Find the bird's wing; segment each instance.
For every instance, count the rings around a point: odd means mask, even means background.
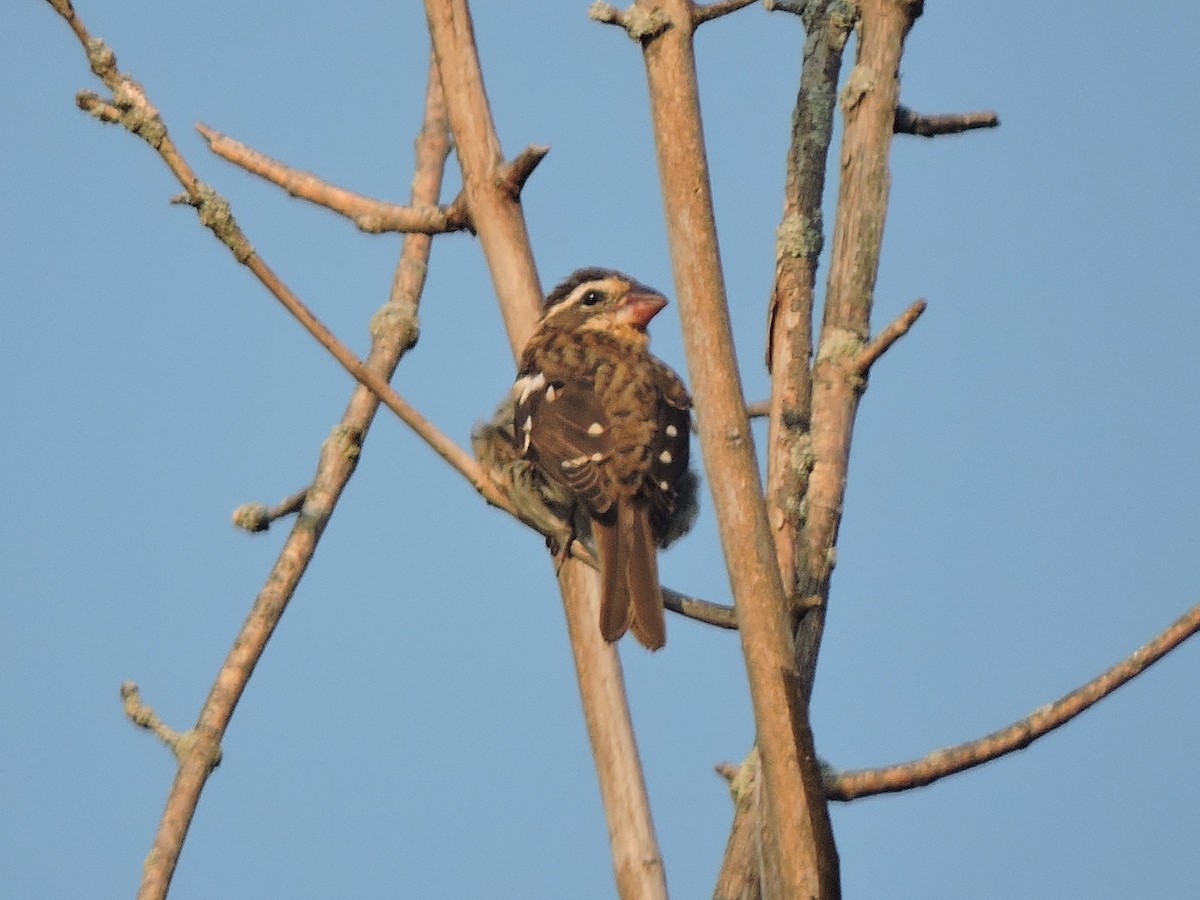
[[[613,497],[604,463],[611,457],[613,449],[612,431],[608,417],[595,394],[593,382],[588,378],[575,378],[557,381],[538,375],[521,380],[514,389],[516,400],[514,419],[515,432],[523,455],[537,462],[546,476],[564,485],[587,504],[591,512],[602,515],[608,512]]]

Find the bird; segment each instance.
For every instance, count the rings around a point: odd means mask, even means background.
[[[601,578],[600,633],[611,644],[629,631],[650,651],[665,645],[666,631],[656,552],[688,531],[696,517],[698,480],[689,467],[692,400],[680,376],[648,350],[647,324],[668,302],[661,293],[616,270],[589,266],[575,271],[552,290],[543,303],[539,323],[520,354],[516,382],[490,422],[476,427],[471,438],[476,455],[503,485],[519,514],[550,535],[551,548],[568,551],[573,537],[589,540],[598,553]]]

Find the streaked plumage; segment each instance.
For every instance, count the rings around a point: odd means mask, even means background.
[[[696,478],[689,470],[690,398],[678,375],[649,352],[646,325],[667,302],[659,293],[616,271],[591,268],[577,271],[549,293],[538,328],[522,352],[517,379],[511,394],[511,430],[504,427],[505,403],[492,423],[475,430],[476,453],[492,470],[503,469],[525,497],[514,501],[534,523],[547,512],[582,533],[588,525],[601,563],[602,598],[600,628],[606,640],[616,641],[630,628],[641,643],[653,651],[666,642],[656,551],[686,531],[695,515]]]

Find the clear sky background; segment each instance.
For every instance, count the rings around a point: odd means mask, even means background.
[[[1200,15],[1191,3],[928,3],[904,59],[902,100],[922,112],[997,109],[1001,129],[933,140],[899,137],[874,326],[925,296],[929,312],[876,368],[861,411],[813,715],[818,752],[841,768],[892,763],[992,731],[1076,686],[1132,651],[1200,598],[1200,361],[1195,276],[1200,190]],[[122,718],[117,686],[131,678],[168,723],[189,726],[287,531],[249,537],[230,526],[231,510],[249,500],[273,502],[306,484],[353,383],[184,209],[167,203],[179,188],[145,144],[74,109],[76,89],[99,89],[71,32],[44,2],[18,0],[0,11],[6,130],[0,145],[0,497],[0,865],[6,897],[131,897],[175,768],[168,751]],[[485,506],[469,486],[384,411],[314,562],[238,709],[176,874],[172,898],[606,898],[614,895],[606,837],[558,595],[541,539]],[[211,157],[190,125],[198,120],[339,184],[384,199],[407,200],[428,53],[419,3],[79,2],[80,14],[147,90],[193,165],[226,196],[264,259],[360,354],[368,348],[367,320],[386,297],[400,237],[370,236]],[[1024,752],[915,792],[833,806],[847,898],[1190,898],[1200,895],[1200,644],[1188,644],[1118,694]],[[639,50],[618,30],[589,22],[583,3],[477,2],[476,29],[494,114],[508,154],[534,142],[553,146],[523,196],[544,287],[585,263],[619,267],[673,295]],[[763,329],[803,30],[796,18],[755,7],[701,29],[698,53],[722,250],[747,396],[764,398]],[[673,897],[710,895],[732,811],[714,764],[744,756],[753,731],[736,636],[671,617],[668,648],[652,657],[628,641],[620,648]],[[457,234],[435,239],[420,340],[396,374],[396,387],[460,442],[509,386],[514,369],[476,240]],[[667,584],[719,601],[729,597],[709,505],[696,532],[662,559]],[[653,323],[655,350],[685,372],[675,305]]]

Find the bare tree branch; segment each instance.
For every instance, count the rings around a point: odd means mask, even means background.
[[[877,794],[902,791],[930,784],[943,777],[974,767],[1025,747],[1072,719],[1137,676],[1200,630],[1200,604],[1194,606],[1156,637],[1092,680],[1060,698],[1033,711],[1026,717],[979,739],[935,751],[917,760],[880,768],[838,772],[827,781],[827,794],[831,799],[846,801]]]
[[[274,521],[300,511],[309,492],[307,487],[292,494],[273,507],[258,503],[247,503],[235,509],[232,517],[234,526],[250,532],[266,531]]]
[[[426,0],[427,18],[442,81],[468,203],[492,277],[514,354],[519,353],[534,329],[542,295],[521,208],[506,185],[515,177],[499,163],[503,158],[486,97],[466,0]],[[615,647],[605,643],[598,627],[599,583],[596,572],[569,558],[558,572],[585,717],[607,820],[616,882],[620,897],[665,900],[667,894],[664,871],[626,700],[621,670]]]
[[[894,320],[868,344],[854,361],[853,371],[860,375],[866,375],[873,364],[901,337],[906,334],[915,322],[923,313],[928,305],[923,299],[914,302],[898,317]]]
[[[730,791],[734,801],[735,814],[722,865],[713,894],[713,900],[760,900],[763,895],[761,874],[762,864],[762,780],[758,750],[753,748],[740,766],[718,766],[718,772],[730,781]]]
[[[797,664],[801,677],[802,700],[807,706],[818,656],[844,498],[853,425],[865,383],[858,366],[867,341],[890,185],[888,164],[899,86],[898,73],[905,37],[922,8],[921,0],[864,0],[858,5],[861,18],[857,60],[839,96],[845,122],[839,192],[823,318],[816,357],[812,367],[811,422],[806,458],[808,470],[803,506],[796,507],[799,545],[796,596],[818,599],[806,604],[796,627]]]
[[[689,0],[672,0],[657,6],[651,0],[640,0],[634,8],[640,16],[667,14],[671,27],[641,39],[648,76],[652,114],[676,288],[696,406],[700,442],[707,469],[723,473],[710,484],[737,610],[765,781],[769,829],[774,858],[780,861],[780,896],[829,897],[836,894],[836,878],[817,860],[812,815],[824,815],[825,803],[815,768],[805,774],[810,753],[797,745],[808,733],[797,718],[795,677],[786,617],[787,604],[774,551],[735,359],[715,231],[707,163],[704,150],[692,40],[693,8]]]
[[[120,692],[126,716],[133,724],[150,732],[163,742],[177,759],[181,759],[192,750],[196,735],[195,731],[178,732],[166,725],[157,714],[152,707],[142,701],[137,683],[126,681],[121,686]],[[214,768],[220,763],[220,751],[218,747],[210,762],[210,768]],[[206,749],[211,749],[211,745],[206,745]]]
[[[338,187],[309,172],[291,167],[201,123],[197,123],[196,128],[214,154],[284,189],[289,195],[323,206],[348,218],[361,230],[368,233],[403,232],[418,232],[428,234],[444,233],[472,229],[464,203],[456,202],[444,208],[434,205],[423,207],[403,206],[375,199]]]
[[[806,32],[799,85],[791,122],[791,138],[786,162],[783,217],[777,230],[775,279],[769,306],[767,330],[767,366],[772,376],[772,388],[766,411],[769,415],[767,493],[768,513],[783,584],[791,598],[791,619],[796,619],[798,566],[804,554],[800,536],[801,512],[811,466],[811,373],[814,291],[818,261],[824,242],[822,205],[838,78],[844,45],[855,21],[856,7],[839,0],[818,0],[788,11],[802,15]],[[762,874],[766,861],[759,844],[746,841],[745,834],[757,834],[762,823],[744,821],[758,814],[758,807],[737,806],[718,884],[740,883],[748,870]],[[834,841],[825,805],[811,811],[826,870],[836,872],[838,866]]]
[[[740,10],[758,0],[717,0],[706,4],[693,4],[693,28],[712,20]]]
[[[725,629],[736,630],[738,626],[735,608],[683,594],[663,585],[662,590],[665,608],[691,619]]]
[[[971,130],[998,127],[1000,123],[998,115],[992,111],[983,111],[955,114],[932,115],[918,113],[903,105],[897,105],[893,127],[896,134],[910,134],[929,138],[941,135],[962,133]]]
[[[303,513],[298,519],[226,659],[192,729],[181,734],[171,733],[143,703],[131,682],[121,692],[130,718],[168,742],[180,762],[139,886],[138,900],[165,898],[204,785],[220,756],[220,743],[243,690],[308,563],[337,500],[356,465],[361,444],[378,403],[366,390],[357,387],[346,416],[323,447],[316,477],[306,493]],[[259,258],[234,221],[226,202],[200,181],[178,151],[158,113],[138,83],[117,68],[115,55],[106,44],[92,37],[68,0],[49,0],[54,9],[68,22],[87,54],[92,69],[114,95],[110,102],[86,93],[80,94],[80,105],[105,121],[119,123],[152,146],[184,187],[183,201],[197,208],[202,222],[294,312],[320,337],[334,340]],[[408,236],[390,301],[398,313],[385,317],[394,327],[376,330],[371,355],[366,365],[353,361],[375,381],[385,386],[402,353],[414,342],[416,302],[422,288],[429,244],[427,235]],[[435,203],[440,189],[442,169],[449,150],[436,80],[431,78],[425,121],[418,147],[418,170],[413,193],[420,202]]]

